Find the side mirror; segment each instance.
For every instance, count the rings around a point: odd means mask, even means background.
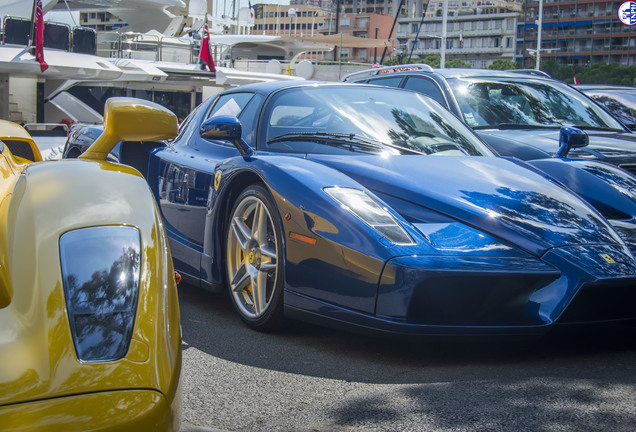
[[[555,156],[557,158],[562,158],[566,157],[571,149],[584,147],[588,145],[589,141],[588,135],[580,129],[572,127],[564,127],[566,126],[560,128],[559,143],[559,148]]]
[[[170,139],[176,137],[178,130],[177,117],[171,111],[156,103],[136,98],[114,97],[106,101],[104,113],[104,131],[83,154],[78,157],[82,159],[104,160],[116,144],[121,141],[154,141]]]
[[[218,116],[212,117],[203,122],[200,128],[200,136],[203,138],[215,140],[226,140],[231,142],[239,151],[242,156],[245,156],[254,153],[253,149],[242,139],[242,127],[240,121],[234,116],[228,116],[222,115]]]

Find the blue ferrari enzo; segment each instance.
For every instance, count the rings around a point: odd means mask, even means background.
[[[636,179],[625,173],[625,178],[613,177],[617,168],[588,161],[590,195],[583,199],[534,166],[499,157],[462,122],[431,99],[416,93],[397,89],[347,83],[273,82],[230,89],[200,105],[182,124],[177,138],[170,143],[138,146],[121,143],[121,162],[138,167],[146,177],[163,213],[176,269],[190,282],[209,289],[227,289],[237,313],[247,325],[260,330],[278,329],[287,317],[407,334],[470,333],[543,333],[555,324],[636,319],[636,232]],[[554,158],[545,164],[566,163]]]

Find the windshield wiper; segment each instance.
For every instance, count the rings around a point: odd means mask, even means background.
[[[527,124],[503,123],[495,125],[483,125],[472,127],[473,130],[493,129],[506,130],[513,130],[550,129],[559,129],[562,125],[549,125]]]
[[[592,130],[605,131],[620,132],[624,132],[624,130],[615,128],[603,127],[599,126],[581,125],[573,125],[572,127],[584,130]]]
[[[317,132],[291,132],[275,137],[267,141],[267,144],[284,141],[308,141],[346,149],[354,152],[354,149],[363,150],[383,150],[388,147],[415,154],[425,154],[425,153],[415,150],[392,144],[385,143],[355,134],[341,133]]]

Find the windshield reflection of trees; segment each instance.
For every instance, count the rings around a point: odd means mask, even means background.
[[[67,277],[68,292],[72,293],[70,303],[73,309],[77,334],[77,345],[79,358],[104,359],[119,358],[125,354],[135,312],[139,279],[140,254],[135,247],[124,247],[121,256],[112,263],[109,270],[94,271],[90,279],[78,285],[79,281],[76,275],[72,274]]]
[[[434,111],[429,111],[430,122],[416,114],[397,108],[392,108],[391,113],[399,130],[391,128],[387,133],[394,145],[405,148],[423,152],[428,154],[452,150],[456,150],[468,155],[482,155],[472,142],[464,135],[454,128],[440,115]],[[427,140],[413,140],[418,137],[430,138],[429,144],[427,146]]]
[[[583,126],[595,126],[608,127],[607,123],[603,120],[591,104],[585,104],[564,92],[560,88],[549,85],[536,83],[531,84],[525,83],[521,84],[493,82],[472,83],[469,88],[470,97],[475,99],[469,105],[476,109],[479,115],[487,124],[495,126],[504,123],[536,125],[543,126],[549,125],[566,126],[578,125]]]
[[[539,192],[514,190],[507,187],[498,187],[496,196],[478,192],[462,191],[466,200],[476,205],[490,210],[500,223],[514,226],[516,230],[522,230],[522,236],[545,242],[546,228],[556,237],[560,237],[563,244],[576,244],[596,242],[619,242],[608,229],[591,211],[585,213],[582,206],[575,207],[566,202]]]
[[[632,127],[636,126],[636,104],[632,108],[620,102],[619,100],[611,98],[607,96],[591,96],[594,100],[605,106],[612,114],[628,126]]]

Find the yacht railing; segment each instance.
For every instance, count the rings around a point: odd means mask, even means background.
[[[198,41],[189,38],[167,37],[159,35],[136,33],[129,32],[125,33],[107,32],[99,32],[97,35],[97,55],[102,57],[113,58],[123,58],[182,63],[189,64],[198,63],[199,47]]]
[[[90,28],[77,26],[73,28],[66,24],[46,21],[44,27],[44,47],[52,49],[85,54],[95,54],[95,31]],[[6,16],[2,21],[2,31],[0,39],[0,44],[5,45],[22,46],[33,45],[34,41],[29,41],[32,31],[33,25],[32,21],[26,18]]]

